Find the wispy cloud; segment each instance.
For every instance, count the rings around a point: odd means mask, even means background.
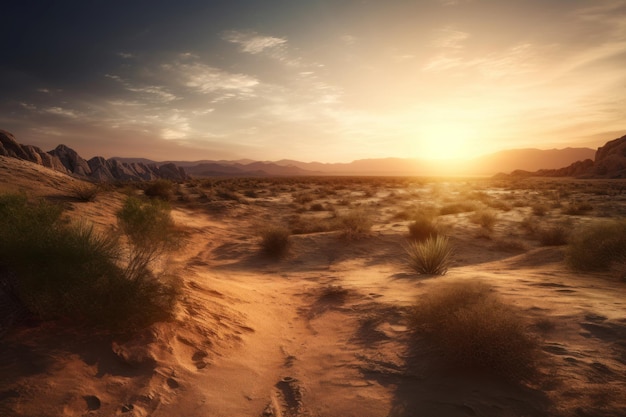
[[[266,36],[258,34],[255,32],[246,32],[236,31],[227,31],[222,34],[222,38],[226,41],[240,45],[241,51],[253,54],[258,54],[266,50],[276,48],[287,43],[287,39],[271,36]]]
[[[123,85],[128,91],[141,94],[146,100],[155,101],[163,103],[168,103],[179,99],[179,97],[168,91],[166,87],[163,86],[147,85],[142,86],[136,85],[131,81],[114,74],[105,74],[105,77],[116,81]]]
[[[461,49],[465,40],[469,38],[469,33],[464,32],[454,29],[450,27],[446,27],[437,31],[435,34],[434,38],[431,42],[431,46],[438,48],[455,49]]]
[[[201,93],[206,94],[223,92],[214,99],[222,100],[225,98],[242,98],[254,96],[254,88],[259,85],[259,80],[252,76],[239,73],[232,73],[207,65],[198,62],[190,63],[177,62],[173,64],[164,64],[163,68],[178,78],[183,85]]]

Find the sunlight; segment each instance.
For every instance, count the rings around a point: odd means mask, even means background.
[[[477,155],[478,150],[471,147],[475,138],[475,130],[467,125],[452,122],[448,124],[439,122],[419,127],[421,140],[415,144],[415,153],[418,158],[427,159],[467,159]]]

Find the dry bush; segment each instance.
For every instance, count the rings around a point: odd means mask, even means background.
[[[271,226],[264,228],[260,231],[261,241],[260,243],[263,253],[269,257],[278,258],[285,256],[288,251],[290,244],[289,238],[291,233],[289,229],[281,226]]]
[[[614,262],[619,262],[626,258],[626,219],[611,221],[599,221],[575,232],[570,236],[569,243],[566,252],[566,260],[569,265],[575,269],[588,271],[597,270],[608,270]]]
[[[409,242],[405,249],[409,258],[410,266],[417,272],[421,274],[438,275],[444,275],[450,266],[452,254],[452,248],[447,237],[438,235],[437,236],[428,238],[422,242]]]
[[[569,215],[583,215],[588,213],[588,212],[593,210],[593,206],[587,202],[577,202],[573,201],[568,203],[565,207],[562,208],[562,213]]]
[[[481,282],[464,281],[437,285],[427,292],[413,309],[410,316],[412,326],[417,334],[427,339],[442,355],[448,365],[452,368],[491,374],[513,379],[525,379],[534,374],[540,350],[539,340],[529,329],[528,325],[516,309],[504,303],[495,293],[491,287]]]
[[[564,225],[554,225],[549,227],[543,228],[538,228],[535,232],[535,236],[543,246],[557,246],[566,245],[569,233],[569,229]]]
[[[440,229],[434,221],[432,216],[423,215],[421,216],[415,216],[413,222],[408,225],[409,235],[411,239],[418,241],[423,241],[431,237],[434,237],[440,234]]]
[[[439,213],[442,215],[455,214],[475,211],[478,207],[477,203],[471,202],[457,202],[455,203],[450,203],[445,205],[440,208]]]
[[[470,219],[472,222],[479,225],[484,229],[488,231],[492,231],[494,227],[497,220],[497,214],[492,210],[488,210],[485,209],[474,212]]]
[[[174,190],[174,185],[171,181],[163,179],[158,179],[147,184],[146,188],[144,190],[144,194],[152,198],[156,198],[160,199],[164,201],[168,201],[172,199],[173,194]]]
[[[546,205],[542,203],[537,203],[533,205],[532,206],[532,213],[537,216],[542,216],[546,215],[549,209],[548,209],[547,205]]]
[[[369,233],[373,224],[372,216],[366,211],[362,209],[355,209],[339,217],[339,221],[341,225],[341,237],[350,239],[363,237]]]
[[[98,195],[102,192],[102,188],[96,184],[80,184],[72,188],[71,193],[73,197],[80,201],[85,202],[91,202],[95,201]]]

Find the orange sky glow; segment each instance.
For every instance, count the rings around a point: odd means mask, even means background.
[[[12,45],[0,60],[0,127],[15,134],[20,142],[37,145],[48,150],[62,142],[84,155],[143,157],[159,160],[239,159],[347,162],[360,158],[403,157],[430,159],[469,158],[504,149],[531,148],[597,147],[626,132],[626,0],[563,0],[545,1],[431,0],[416,2],[394,1],[226,2],[220,5],[200,1],[174,7],[142,2],[110,2],[88,7],[77,1],[43,10],[16,6],[7,40]]]

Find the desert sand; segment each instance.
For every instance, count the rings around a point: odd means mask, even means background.
[[[625,184],[611,181],[527,180],[520,182],[456,179],[330,178],[322,179],[267,179],[212,182],[212,187],[229,187],[237,200],[214,194],[206,183],[180,184],[172,202],[174,220],[186,233],[186,245],[161,265],[183,281],[183,295],[173,321],[156,324],[136,334],[121,337],[55,322],[19,322],[0,338],[0,416],[174,416],[197,417],[272,416],[360,417],[459,416],[626,416],[626,284],[613,272],[575,273],[564,264],[564,246],[545,246],[527,236],[520,224],[532,215],[532,204],[547,203],[547,213],[535,219],[542,224],[566,223],[572,228],[598,217],[623,216],[626,210]],[[529,323],[534,323],[542,348],[538,377],[530,381],[512,381],[492,376],[458,372],[445,366],[429,346],[413,335],[406,317],[409,310],[436,283],[479,279],[493,286],[505,301],[518,307]],[[471,212],[440,215],[437,221],[445,228],[454,248],[453,264],[445,276],[421,276],[409,267],[404,250],[409,222],[400,214],[414,207],[436,207],[475,198],[477,204],[491,203],[498,218],[492,232],[471,221]],[[0,191],[22,191],[61,202],[72,220],[89,221],[102,230],[115,226],[115,214],[124,198],[120,188],[110,187],[91,202],[76,201],[71,192],[81,181],[26,162],[0,157]],[[374,218],[370,233],[347,240],[336,230],[292,235],[290,251],[281,259],[268,258],[259,249],[258,228],[265,224],[287,224],[297,216],[306,224],[356,208],[368,210]],[[581,214],[566,214],[552,203],[565,202],[581,198],[593,208]],[[318,202],[323,209],[309,209]]]

